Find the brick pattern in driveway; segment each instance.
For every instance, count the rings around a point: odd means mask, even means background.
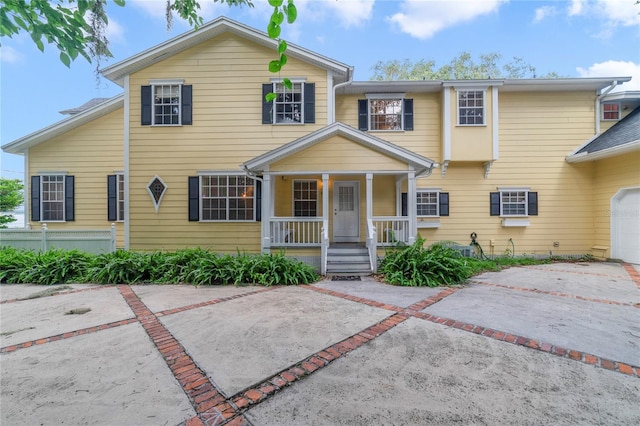
[[[634,377],[640,377],[640,367],[540,341],[527,337],[422,312],[426,308],[435,304],[460,290],[459,288],[449,288],[405,308],[314,286],[304,285],[300,288],[390,311],[388,317],[287,367],[256,384],[233,395],[226,397],[180,343],[157,318],[272,290],[278,287],[261,289],[256,291],[153,313],[128,285],[118,285],[117,289],[135,314],[134,318],[64,333],[33,341],[27,341],[0,348],[1,354],[59,340],[133,323],[140,322],[189,399],[197,414],[183,423],[188,426],[225,424],[239,426],[248,423],[243,414],[247,409],[268,399],[272,396],[306,377],[319,371],[334,361],[356,350],[411,317],[420,319],[534,350]],[[536,291],[526,288],[478,282],[483,285],[495,285],[518,291],[542,293],[551,296],[563,298],[576,296],[560,292],[546,291]],[[623,266],[636,285],[640,289],[640,273],[630,265]],[[600,299],[580,298],[586,301],[597,303],[628,304]],[[15,302],[11,300],[3,303]]]

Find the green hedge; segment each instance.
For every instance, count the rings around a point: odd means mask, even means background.
[[[37,252],[7,248],[0,248],[0,283],[25,283],[49,285],[71,283],[125,284],[142,283],[189,283],[197,285],[226,285],[231,284],[284,285],[307,284],[317,280],[318,276],[312,267],[300,261],[287,257],[282,253],[255,255],[240,253],[236,255],[222,255],[198,248],[185,249],[172,252],[139,252],[122,250],[100,255],[92,255],[76,250],[67,251],[54,249],[46,252]]]

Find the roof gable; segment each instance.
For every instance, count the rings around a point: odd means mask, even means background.
[[[189,31],[122,61],[109,66],[100,71],[103,75],[120,86],[124,86],[124,77],[139,70],[161,61],[191,47],[224,33],[232,33],[261,45],[273,49],[275,55],[277,47],[277,41],[271,38],[265,33],[225,17],[220,17],[194,30]],[[337,83],[347,81],[352,73],[352,67],[293,44],[288,44],[287,55],[327,70],[331,70]]]
[[[267,170],[270,165],[301,151],[338,136],[382,154],[407,164],[415,170],[417,175],[424,174],[438,165],[433,160],[419,155],[411,151],[371,135],[339,122],[332,124],[270,151],[244,163],[241,167],[250,172],[256,174]]]

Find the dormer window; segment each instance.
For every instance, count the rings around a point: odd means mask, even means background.
[[[620,120],[621,103],[617,102],[602,103],[602,120]]]
[[[457,92],[458,98],[458,125],[465,126],[470,126],[485,125],[485,107],[484,96],[485,92],[482,90],[460,90]]]

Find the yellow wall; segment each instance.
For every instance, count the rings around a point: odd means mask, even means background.
[[[75,176],[74,192],[75,196],[75,221],[63,223],[47,222],[48,229],[109,229],[111,224],[107,219],[107,175],[124,171],[123,152],[123,109],[119,109],[82,126],[34,147],[29,150],[29,177],[50,172],[66,172],[66,174]],[[124,244],[124,233],[123,222],[116,223],[117,246],[121,248]],[[26,220],[36,230],[41,224],[30,222],[30,215]]]
[[[593,254],[601,254],[607,257],[611,255],[611,242],[610,238],[611,216],[611,198],[622,188],[636,187],[640,185],[640,151],[636,152],[588,163],[589,167],[593,168],[594,172],[594,228],[595,238],[594,245],[605,247],[609,249],[604,253],[597,251]]]
[[[491,89],[490,87],[485,90],[484,100],[485,108],[485,125],[458,125],[458,106],[457,93],[454,88],[446,88],[443,90],[449,90],[451,102],[450,101],[451,133],[451,161],[489,161],[493,159],[493,131],[492,114],[493,102]]]
[[[188,222],[187,189],[187,177],[196,175],[197,171],[239,171],[242,163],[281,145],[327,125],[327,72],[292,58],[287,63],[287,77],[306,77],[306,82],[315,83],[316,107],[316,124],[290,125],[262,125],[262,85],[275,76],[268,71],[266,64],[273,59],[274,51],[228,33],[204,42],[130,76],[130,161],[131,173],[130,246],[135,249],[176,248],[187,246],[211,247],[221,252],[233,252],[240,246],[250,251],[260,251],[260,223],[208,223]],[[140,125],[140,86],[149,84],[149,79],[177,79],[193,87],[193,125],[170,127]],[[157,214],[145,186],[158,174],[169,187]]]

